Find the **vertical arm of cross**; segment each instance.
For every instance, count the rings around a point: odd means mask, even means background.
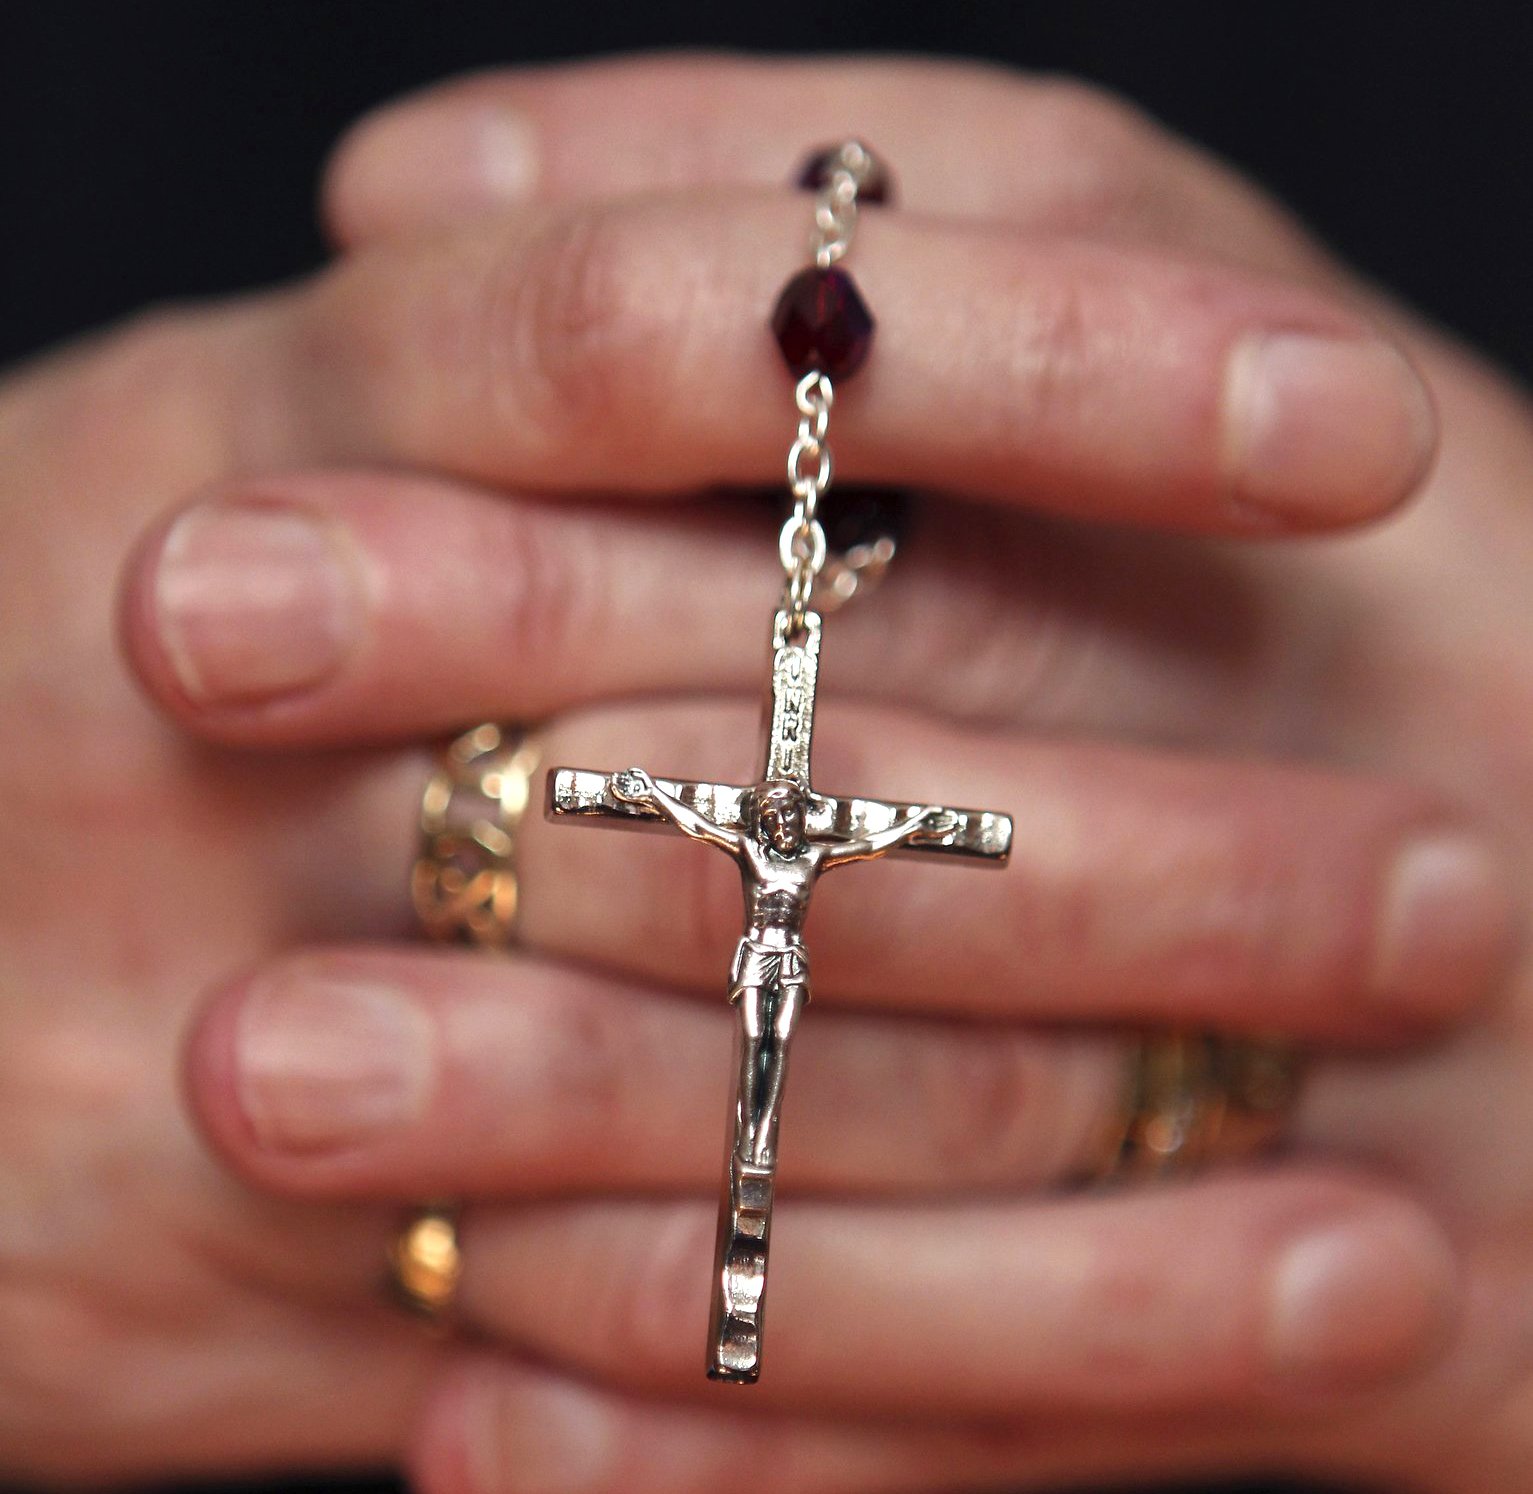
[[[805,613],[802,631],[797,636],[790,635],[788,614],[783,610],[775,616],[770,701],[768,712],[764,780],[789,780],[810,791],[810,764],[822,619],[814,612]]]

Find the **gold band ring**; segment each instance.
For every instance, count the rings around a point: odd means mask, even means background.
[[[1101,1175],[1110,1179],[1159,1177],[1190,1172],[1219,1161],[1238,1160],[1270,1149],[1279,1141],[1297,1100],[1301,1078],[1300,1051],[1284,1040],[1183,1032],[1145,1035],[1133,1044],[1127,1065],[1124,1102]]]
[[[402,1307],[438,1326],[444,1323],[452,1308],[463,1269],[457,1229],[458,1211],[454,1205],[432,1204],[414,1210],[388,1247],[389,1295]]]
[[[513,943],[521,898],[515,856],[518,831],[532,797],[540,754],[537,740],[524,729],[485,723],[461,735],[444,749],[422,795],[419,824],[420,847],[411,874],[411,899],[424,930],[435,939],[458,939],[486,949],[502,949]],[[446,1326],[463,1272],[456,1205],[433,1202],[411,1211],[387,1251],[389,1298],[436,1327]]]
[[[504,948],[513,942],[522,893],[515,865],[516,836],[531,799],[541,753],[537,739],[523,728],[485,724],[466,732],[445,748],[423,794],[420,818],[420,850],[411,875],[412,902],[423,927],[431,937],[464,941],[485,948]]]

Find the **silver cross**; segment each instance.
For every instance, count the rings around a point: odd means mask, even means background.
[[[729,999],[737,1006],[736,1085],[727,1185],[721,1205],[707,1371],[712,1379],[751,1384],[759,1378],[763,1303],[776,1162],[776,1135],[791,1040],[799,1014],[809,999],[809,962],[801,934],[813,887],[823,871],[892,853],[937,855],[999,866],[1009,857],[1013,827],[1009,816],[991,812],[818,794],[811,788],[810,766],[821,628],[820,616],[807,611],[796,630],[785,610],[774,621],[771,703],[764,773],[753,786],[655,778],[637,767],[609,773],[560,767],[548,773],[548,818],[640,829],[672,829],[729,853],[741,870],[746,917],[731,973]]]

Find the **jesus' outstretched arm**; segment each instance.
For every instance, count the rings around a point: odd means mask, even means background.
[[[685,834],[696,840],[716,847],[738,857],[743,853],[743,836],[738,832],[716,824],[658,786],[644,769],[632,768],[615,775],[613,781],[614,793],[623,800],[652,807],[660,812]]]
[[[824,854],[822,865],[827,868],[876,858],[903,844],[922,831],[939,834],[952,827],[953,812],[934,806],[928,806],[897,822],[886,830],[829,846]]]

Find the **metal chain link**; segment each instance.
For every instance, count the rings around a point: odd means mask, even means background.
[[[827,559],[827,538],[818,516],[818,503],[832,481],[833,465],[828,441],[829,417],[835,394],[829,378],[814,370],[800,380],[794,395],[801,416],[797,435],[787,458],[788,484],[794,499],[794,508],[779,534],[779,555],[787,576],[785,602],[794,631],[801,630],[815,582]]]
[[[875,163],[870,152],[858,141],[848,141],[838,149],[829,179],[817,195],[815,213],[814,262],[820,269],[828,268],[844,256],[850,247],[858,221],[858,193],[875,172]]]
[[[784,605],[792,631],[801,631],[820,574],[830,567],[830,586],[820,610],[831,612],[881,577],[894,556],[895,540],[887,536],[839,556],[829,557],[825,532],[818,515],[819,504],[833,481],[833,460],[827,437],[835,390],[825,373],[811,370],[796,385],[795,400],[800,416],[797,435],[788,452],[786,476],[795,505],[779,536],[779,555],[786,574]],[[827,180],[816,196],[812,249],[815,265],[824,270],[846,256],[857,227],[859,191],[877,169],[871,154],[857,141],[849,141],[838,148]]]

